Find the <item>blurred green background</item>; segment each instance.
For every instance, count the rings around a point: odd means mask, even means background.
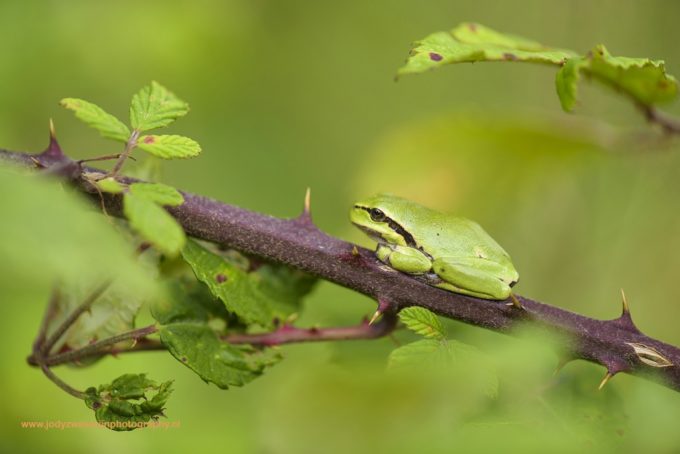
[[[629,102],[604,88],[584,83],[576,115],[562,114],[554,88],[554,68],[524,64],[464,64],[394,83],[393,76],[407,55],[410,42],[468,20],[551,44],[584,52],[602,41],[613,54],[665,59],[669,73],[680,75],[680,3],[663,1],[433,1],[416,3],[402,0],[323,2],[301,1],[0,1],[0,148],[39,151],[46,145],[48,119],[53,117],[62,147],[73,157],[91,157],[119,151],[56,104],[65,96],[82,97],[125,119],[130,96],[154,78],[189,102],[193,111],[171,129],[200,141],[204,151],[198,159],[165,164],[165,183],[274,216],[292,217],[300,211],[305,188],[311,186],[314,220],[327,232],[367,246],[371,243],[348,225],[347,211],[354,199],[379,191],[389,191],[478,220],[510,252],[522,276],[520,294],[593,317],[612,318],[620,313],[619,288],[625,288],[637,325],[651,336],[680,345],[678,290],[680,256],[680,147],[650,130]],[[91,429],[35,431],[19,429],[19,420],[92,420],[91,412],[25,364],[54,275],[42,273],[39,259],[33,271],[3,260],[0,314],[0,388],[4,390],[0,418],[0,445],[3,451],[211,451],[228,453],[521,451],[676,452],[680,449],[680,394],[628,375],[615,378],[602,393],[595,390],[604,369],[584,362],[572,363],[554,378],[555,356],[530,339],[518,340],[449,321],[450,336],[478,347],[492,358],[500,379],[499,396],[492,400],[474,388],[475,372],[462,368],[450,377],[396,377],[384,373],[386,358],[394,344],[390,339],[342,344],[288,346],[282,349],[287,359],[247,387],[225,391],[207,385],[165,353],[152,353],[107,359],[88,369],[57,369],[62,377],[78,388],[106,382],[124,372],[148,372],[156,379],[176,378],[175,392],[169,403],[168,420],[181,422],[181,428],[120,433]],[[323,282],[308,300],[300,324],[349,325],[375,309],[370,299]],[[30,224],[44,221],[38,211]],[[65,253],[64,264],[79,256]],[[16,195],[4,192],[5,204]],[[677,104],[667,110],[680,114]]]

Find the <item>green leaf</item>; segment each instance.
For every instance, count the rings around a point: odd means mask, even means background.
[[[425,339],[407,344],[392,351],[388,360],[388,369],[392,371],[409,372],[414,372],[418,374],[467,374],[466,377],[473,377],[481,386],[486,394],[491,397],[495,397],[498,392],[498,378],[494,367],[489,358],[475,347],[459,342],[450,340]]]
[[[187,158],[197,156],[201,151],[200,145],[192,139],[183,136],[175,135],[146,135],[138,138],[137,147],[153,155],[164,159]]]
[[[123,202],[123,210],[126,217],[130,221],[130,226],[142,236],[146,240],[152,244],[166,255],[173,256],[177,255],[185,245],[186,241],[186,237],[182,228],[172,216],[164,209],[154,202],[144,197],[141,197],[130,192],[125,194]]]
[[[399,312],[399,318],[406,327],[418,334],[430,339],[443,339],[445,335],[441,322],[435,314],[424,308],[413,306],[404,309]]]
[[[143,132],[144,131],[166,126],[178,118],[187,114],[189,110],[188,104],[178,98],[171,92],[153,80],[150,85],[143,88],[133,96],[130,109],[130,120],[133,128]]]
[[[405,66],[399,69],[398,75],[413,74],[421,73],[431,69],[454,63],[485,61],[514,61],[562,64],[565,60],[577,56],[573,51],[548,47],[536,42],[510,34],[502,34],[480,24],[468,23],[463,23],[449,32],[437,32],[415,43]]]
[[[100,191],[108,193],[116,194],[124,192],[124,185],[119,182],[113,177],[109,177],[94,181],[92,182],[98,187]]]
[[[162,416],[165,404],[172,392],[172,381],[168,381],[158,385],[154,381],[147,379],[145,374],[126,374],[117,378],[110,384],[101,385],[97,388],[91,387],[87,389],[85,402],[88,408],[94,410],[97,421],[101,423],[110,429],[118,431],[127,431],[142,427],[151,420],[156,420]]]
[[[169,206],[180,206],[184,201],[182,194],[177,190],[170,186],[158,183],[134,183],[130,185],[130,192],[134,195],[154,202],[160,205]]]
[[[88,125],[99,131],[102,136],[123,142],[127,142],[131,134],[127,126],[115,117],[94,104],[77,98],[65,98],[59,103],[64,107],[75,112],[76,117]]]
[[[587,66],[587,61],[582,58],[578,57],[567,60],[556,75],[556,89],[562,107],[564,111],[572,111],[577,101],[577,86],[580,79],[580,72],[583,67]]]
[[[215,318],[230,322],[230,315],[221,301],[212,295],[207,287],[191,276],[191,278],[173,278],[168,283],[168,298],[160,298],[154,301],[151,307],[152,316],[161,324],[165,324],[189,321],[207,323]]]
[[[303,272],[284,265],[266,263],[261,265],[253,272],[248,275],[255,281],[257,286],[260,291],[269,298],[274,316],[284,320],[293,314],[300,312],[303,299],[314,287],[317,281],[315,277]]]
[[[438,365],[440,360],[437,355],[446,351],[446,343],[439,340],[431,339],[424,339],[406,344],[392,351],[388,360],[388,369],[397,369],[403,367],[414,367],[426,364],[431,367]]]
[[[145,299],[125,286],[114,281],[97,299],[92,305],[89,311],[82,314],[55,345],[53,350],[58,351],[65,348],[74,349],[84,347],[95,341],[107,338],[130,330],[134,328],[134,322]],[[77,307],[92,293],[97,286],[87,282],[79,282],[69,285],[62,285],[59,289],[60,298],[56,307],[56,311],[48,326],[48,333],[53,332],[73,311]],[[125,344],[129,345],[134,341],[125,341]],[[123,343],[117,346],[124,347]]]
[[[593,78],[628,95],[643,105],[650,105],[658,103],[671,101],[677,96],[678,86],[676,79],[665,72],[665,66],[663,61],[654,61],[642,58],[612,57],[603,45],[597,45],[586,57],[569,59],[558,72],[556,78],[556,86],[562,107],[566,111],[572,111],[577,99],[577,85],[580,79],[580,74],[584,72]]]
[[[8,295],[34,292],[36,288],[49,288],[56,280],[68,284],[86,283],[91,286],[108,279],[115,279],[116,285],[120,285],[141,298],[150,298],[155,296],[159,287],[151,274],[135,259],[134,246],[125,240],[113,225],[78,194],[64,189],[59,181],[35,176],[9,174],[0,168],[0,193],[7,195],[0,198],[0,258],[0,287]]]
[[[255,323],[266,327],[271,325],[273,317],[271,304],[266,295],[258,289],[258,283],[245,272],[216,254],[209,251],[193,240],[189,240],[182,251],[183,258],[190,266],[199,280],[207,285],[211,292],[222,301],[228,310],[234,313],[247,323]]]
[[[415,43],[405,66],[399,69],[398,75],[420,73],[449,64],[456,63],[484,61],[514,61],[553,64],[561,66],[556,76],[556,87],[561,104],[565,111],[571,111],[576,104],[577,86],[581,73],[585,72],[593,78],[626,94],[644,106],[674,100],[677,96],[678,88],[677,79],[666,73],[664,62],[641,58],[617,57],[612,56],[603,45],[598,45],[585,56],[580,56],[573,51],[548,47],[534,41],[513,35],[500,33],[479,24],[463,23],[450,32],[441,32],[435,33]]]
[[[226,389],[230,386],[243,386],[262,374],[265,368],[278,361],[278,355],[269,349],[264,351],[256,351],[251,347],[243,345],[232,345],[221,341],[215,332],[205,325],[188,323],[175,323],[160,327],[161,341],[175,358],[198,374],[204,381],[213,383],[222,389]]]
[[[616,57],[612,56],[603,45],[597,45],[587,56],[588,64],[581,67],[595,78],[628,94],[643,104],[648,105],[671,101],[677,96],[678,86],[677,81],[673,76],[666,74],[664,62],[641,58]]]

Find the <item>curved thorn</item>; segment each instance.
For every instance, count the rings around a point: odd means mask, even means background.
[[[630,314],[630,311],[628,303],[623,288],[621,288],[622,304],[622,315]]]
[[[303,211],[306,215],[311,217],[311,187],[307,187],[304,200],[304,211]]]
[[[513,306],[517,308],[518,309],[524,310],[524,308],[520,301],[519,301],[515,295],[511,292],[509,298],[513,301],[510,303],[506,303],[507,306]]]
[[[608,372],[607,372],[605,376],[603,378],[598,387],[598,390],[602,390],[603,388],[609,381],[614,375],[612,373]]]
[[[64,156],[56,138],[56,134],[53,120],[51,118],[49,121],[49,133],[50,135],[48,147],[43,151],[42,155],[55,158],[60,158]]]

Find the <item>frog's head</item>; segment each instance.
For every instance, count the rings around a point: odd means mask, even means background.
[[[405,200],[398,197],[386,194],[379,194],[370,198],[355,203],[350,212],[350,221],[369,236],[380,243],[386,243],[404,245],[409,245],[413,240],[412,236],[403,228],[399,221],[404,207]]]

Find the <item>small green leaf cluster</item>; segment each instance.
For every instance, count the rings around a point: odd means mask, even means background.
[[[189,239],[182,228],[166,209],[184,204],[184,196],[172,187],[158,183],[136,182],[116,176],[121,164],[136,147],[155,156],[168,159],[196,156],[201,148],[190,138],[172,135],[142,135],[147,131],[166,126],[188,112],[188,105],[155,81],[133,96],[130,111],[130,128],[100,107],[82,100],[70,98],[62,100],[62,105],[74,111],[77,117],[100,132],[105,137],[124,142],[126,147],[110,173],[85,172],[82,178],[100,193],[116,194],[122,196],[122,211],[128,223],[117,229],[132,240],[153,245],[154,249],[137,256],[155,270],[149,274],[156,275],[165,291],[150,301],[151,313],[158,323],[154,328],[168,352],[202,379],[223,389],[247,384],[281,359],[277,349],[229,342],[231,336],[272,329],[278,323],[296,316],[300,312],[302,300],[314,285],[315,279],[304,273],[282,266],[254,261],[233,251],[222,251]],[[110,351],[132,347],[135,338],[134,322],[144,302],[125,291],[125,284],[106,285],[107,291],[88,305],[89,313],[82,313],[51,351],[84,349],[99,341],[110,346]],[[170,392],[170,382],[158,385],[143,375],[126,374],[107,384],[85,391],[85,400],[100,422],[145,422],[160,416]],[[60,287],[61,297],[57,305],[58,314],[47,329],[52,332],[82,306],[92,288],[74,285]],[[88,365],[102,357],[95,355],[79,364]],[[137,427],[121,426],[114,430],[130,430]]]
[[[154,259],[146,260],[157,267],[166,290],[162,296],[151,301],[151,314],[157,322],[161,342],[178,362],[191,370],[205,382],[214,384],[221,389],[246,385],[282,359],[277,348],[229,343],[229,336],[271,329],[277,321],[296,316],[301,310],[302,300],[314,286],[315,278],[280,265],[256,264],[234,251],[220,252],[188,239],[181,256],[160,261],[157,254],[151,254]],[[86,390],[85,404],[95,411],[97,420],[104,423],[131,423],[148,421],[159,417],[170,393],[170,382],[158,385],[142,375],[126,374],[108,384]],[[92,308],[92,317],[83,318],[68,331],[66,340],[55,348],[77,349],[91,344],[93,340],[106,338],[134,328],[134,319],[141,308],[138,300],[130,299],[123,289],[114,286]],[[62,287],[62,302],[57,308],[59,315],[50,326],[60,324],[86,292]],[[165,194],[164,202],[172,201],[171,194],[148,189],[158,201]],[[109,425],[113,430],[130,430],[140,427],[133,424]],[[81,365],[90,365],[92,361],[86,361]],[[116,344],[119,349],[127,345]]]
[[[170,293],[172,297],[152,306],[152,314],[161,325],[160,331],[161,341],[178,361],[193,371],[204,380],[225,389],[231,386],[242,386],[262,374],[266,368],[276,363],[281,358],[275,349],[255,349],[248,345],[235,345],[225,342],[225,337],[234,333],[242,333],[257,327],[270,329],[277,320],[283,320],[299,312],[302,299],[311,289],[315,280],[306,274],[281,266],[262,264],[253,270],[251,264],[242,257],[214,252],[190,239],[182,251],[182,257],[193,273],[196,279],[174,279]]]
[[[186,243],[186,236],[184,231],[177,221],[163,208],[180,206],[185,201],[182,195],[176,188],[160,183],[135,183],[127,184],[119,181],[112,177],[99,178],[95,177],[87,180],[101,192],[123,194],[123,213],[129,222],[130,227],[147,242],[155,247],[164,254],[171,257],[177,256]]]
[[[584,55],[570,50],[549,47],[537,42],[513,35],[501,33],[476,23],[463,23],[449,32],[437,32],[415,42],[405,65],[398,70],[398,75],[417,74],[449,64],[485,61],[532,62],[554,65],[560,67],[556,77],[556,88],[562,108],[566,111],[572,111],[577,101],[577,85],[581,74],[585,74],[596,80],[625,94],[639,104],[647,106],[674,100],[678,93],[678,83],[674,77],[666,73],[664,61],[642,58],[615,57],[608,52],[604,45],[600,44]]]
[[[164,405],[172,392],[172,380],[159,384],[147,378],[145,374],[125,374],[115,379],[112,383],[88,388],[85,393],[86,395],[85,402],[88,408],[94,410],[96,420],[112,430],[121,431],[128,431],[145,426],[139,423],[147,423],[152,420],[156,420],[163,415]]]
[[[123,211],[132,228],[146,240],[166,255],[175,256],[181,251],[186,242],[186,236],[184,231],[177,221],[165,210],[162,206],[177,206],[182,204],[184,200],[182,195],[175,189],[169,186],[157,183],[132,183],[123,197]]]
[[[185,158],[197,156],[201,151],[200,145],[192,139],[176,135],[142,135],[142,133],[167,126],[179,118],[187,114],[189,110],[188,104],[180,99],[159,83],[152,81],[150,85],[143,88],[133,96],[130,108],[130,122],[132,130],[125,125],[122,121],[105,111],[97,105],[78,98],[65,98],[61,100],[61,106],[73,111],[78,119],[100,132],[103,137],[126,143],[130,151],[135,148],[139,148],[153,155],[164,159]]]
[[[183,230],[164,208],[183,204],[183,197],[176,189],[160,184],[141,183],[125,184],[116,179],[117,172],[136,147],[154,156],[165,159],[184,158],[194,157],[200,153],[201,149],[198,143],[189,138],[176,135],[142,135],[147,131],[168,126],[177,119],[187,114],[189,110],[189,105],[159,83],[152,81],[150,85],[146,86],[133,96],[130,107],[130,119],[131,129],[121,121],[98,106],[85,100],[74,98],[66,98],[61,101],[62,106],[73,111],[78,118],[98,131],[103,136],[126,144],[124,151],[118,156],[118,160],[112,171],[107,175],[98,174],[88,177],[88,181],[101,192],[118,194],[123,193],[123,211],[133,229],[144,239],[168,256],[177,256],[187,240]]]

